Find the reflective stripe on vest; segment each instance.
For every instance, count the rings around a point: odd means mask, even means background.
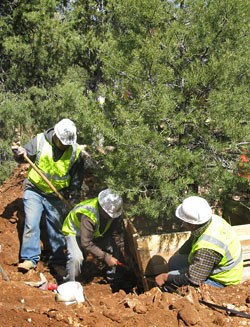
[[[95,238],[102,237],[107,231],[110,227],[112,220],[108,220],[103,232],[101,234],[99,229],[100,227],[100,222],[98,206],[98,198],[94,198],[87,200],[83,201],[73,208],[67,216],[63,224],[62,231],[64,235],[69,235],[80,236],[80,222],[77,216],[78,213],[86,216],[90,218],[93,222],[95,226],[95,230],[93,236]]]
[[[237,238],[234,231],[230,225],[223,219],[219,216],[213,215],[212,220],[208,227],[203,233],[193,244],[192,249],[189,256],[189,263],[197,250],[204,248],[213,250],[218,253],[222,254],[222,258],[218,266],[214,268],[209,277],[210,278],[221,283],[225,285],[239,284],[241,282],[243,270],[243,264],[241,244]]]
[[[77,144],[66,149],[63,154],[59,160],[55,162],[53,159],[53,150],[51,145],[46,139],[44,133],[37,134],[37,153],[36,160],[35,164],[47,178],[55,187],[58,190],[68,187],[70,183],[70,175],[69,173],[72,166],[76,161],[80,154],[80,148]],[[48,194],[53,192],[51,189],[38,173],[30,166],[28,176],[29,181],[33,183],[39,189]]]
[[[207,235],[203,235],[200,239],[218,246],[219,247],[223,250],[225,254],[224,253],[227,262],[224,266],[213,269],[212,274],[217,274],[223,271],[230,270],[234,267],[236,266],[243,260],[242,251],[241,252],[239,257],[237,258],[239,259],[234,260],[228,248],[228,245],[220,241],[212,236]]]

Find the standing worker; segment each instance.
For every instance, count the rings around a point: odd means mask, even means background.
[[[190,285],[195,286],[199,286],[204,283],[217,287],[221,287],[238,284],[242,281],[243,265],[242,252],[241,245],[232,227],[222,218],[216,215],[212,214],[212,210],[207,201],[200,197],[196,196],[192,196],[185,199],[182,204],[177,207],[175,215],[182,221],[183,229],[191,231],[191,236],[188,243],[192,246],[188,255],[180,253],[172,257],[169,261],[169,272],[158,275],[155,279],[157,285],[161,287],[173,284],[177,286]]]
[[[99,193],[97,197],[83,201],[74,207],[65,219],[62,230],[66,238],[68,257],[66,267],[66,274],[65,281],[74,281],[81,273],[81,268],[85,255],[90,254],[102,261],[109,267],[106,273],[107,277],[107,281],[111,284],[117,283],[122,273],[122,268],[118,267],[119,261],[123,260],[124,252],[124,243],[123,220],[122,214],[123,210],[123,201],[120,196],[110,189],[105,189]]]
[[[40,259],[41,250],[40,245],[40,223],[43,212],[45,213],[46,223],[51,252],[49,263],[50,268],[56,273],[65,269],[66,258],[65,253],[65,238],[61,231],[62,225],[65,217],[68,211],[65,205],[50,187],[32,166],[30,166],[27,178],[24,183],[25,187],[23,199],[25,218],[24,229],[20,254],[21,262],[18,266],[18,270],[25,272],[36,267]],[[76,142],[77,138],[75,124],[69,119],[63,119],[54,126],[43,133],[39,134],[23,147],[13,146],[12,150],[14,154],[14,158],[19,162],[24,162],[25,156],[29,158],[56,189],[61,192],[64,198],[76,203],[79,201],[81,188],[84,176],[84,163],[79,146]]]

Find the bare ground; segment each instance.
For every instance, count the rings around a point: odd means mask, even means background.
[[[0,188],[0,243],[2,251],[0,255],[0,263],[11,281],[5,281],[0,274],[0,326],[12,327],[33,326],[39,327],[43,326],[86,326],[90,327],[115,326],[126,327],[130,326],[147,327],[154,327],[169,326],[173,327],[192,326],[215,326],[229,326],[233,327],[250,326],[250,319],[237,316],[220,309],[213,309],[199,302],[203,300],[228,307],[250,314],[250,281],[245,282],[238,286],[228,287],[222,290],[205,286],[197,289],[190,287],[180,288],[181,295],[174,293],[163,293],[157,288],[152,288],[149,292],[138,294],[136,287],[127,295],[123,290],[113,293],[109,285],[103,282],[103,277],[91,275],[82,284],[88,301],[67,306],[62,302],[56,302],[54,291],[43,291],[37,288],[26,285],[24,281],[38,281],[41,271],[50,282],[54,282],[54,278],[44,263],[40,262],[36,270],[24,274],[17,271],[17,266],[19,259],[20,238],[23,224],[22,191],[22,182],[26,173],[27,165],[17,167],[12,177],[3,184]]]

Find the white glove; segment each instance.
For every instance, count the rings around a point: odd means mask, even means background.
[[[15,145],[11,147],[12,149],[12,151],[16,157],[21,157],[27,154],[26,150],[22,147],[20,146]]]

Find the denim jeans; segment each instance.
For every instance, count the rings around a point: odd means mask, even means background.
[[[84,256],[81,250],[80,242],[80,238],[72,235],[66,236],[67,252],[66,275],[63,282],[71,281],[75,281],[81,274],[82,265],[84,260]],[[94,239],[94,243],[104,251],[112,254],[117,260],[122,260],[121,255],[115,243],[112,238],[106,237],[103,237]],[[106,276],[108,283],[112,283],[116,281],[121,277],[123,272],[119,266],[114,266],[112,267],[108,267],[106,271]]]
[[[66,261],[66,257],[64,252],[66,244],[65,243],[65,238],[61,231],[63,221],[67,213],[64,205],[60,199],[55,197],[51,198],[43,196],[31,189],[26,189],[23,195],[23,199],[25,218],[22,242],[20,254],[21,260],[30,260],[36,266],[40,258],[41,251],[40,242],[40,224],[43,212],[45,213],[46,223],[49,241],[52,252],[48,264],[55,265],[53,264],[64,265]]]
[[[188,271],[188,264],[189,266],[188,259],[188,255],[182,254],[177,254],[170,258],[169,263],[169,270],[168,274],[177,275],[179,275]],[[224,285],[220,283],[208,278],[208,279],[204,281],[204,283],[214,287],[223,288],[224,286]]]

